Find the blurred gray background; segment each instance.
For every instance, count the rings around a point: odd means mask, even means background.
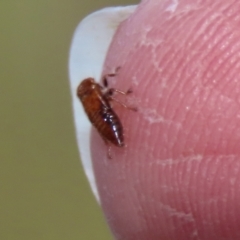
[[[94,11],[107,6],[115,6],[139,3],[133,0],[87,0],[65,0],[61,1],[53,0],[30,1],[26,0],[19,1],[4,0],[0,1],[0,29],[1,33],[0,48],[0,139],[0,240],[84,240],[113,239],[106,224],[102,213],[91,192],[80,163],[75,137],[70,94],[68,80],[68,58],[71,39],[75,28],[83,17]]]

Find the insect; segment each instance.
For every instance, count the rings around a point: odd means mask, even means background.
[[[91,123],[95,127],[102,138],[108,146],[108,156],[111,160],[110,147],[109,143],[110,143],[118,147],[124,147],[125,143],[124,142],[123,126],[119,118],[111,106],[110,101],[114,101],[118,103],[124,107],[137,112],[137,109],[126,105],[113,97],[114,94],[117,93],[125,95],[132,93],[131,89],[125,92],[121,91],[117,89],[108,87],[108,82],[107,78],[112,77],[116,75],[116,73],[111,73],[113,74],[108,74],[103,77],[103,86],[95,82],[94,78],[87,78],[82,81],[79,85],[77,89],[77,94]]]

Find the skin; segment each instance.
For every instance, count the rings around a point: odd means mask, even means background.
[[[109,83],[110,87],[115,87],[121,90],[133,89],[132,95],[126,98],[119,96],[121,100],[138,107],[138,112],[129,111],[114,103],[114,108],[122,121],[125,133],[126,148],[111,147],[112,159],[107,158],[107,147],[96,131],[92,130],[92,154],[95,173],[103,210],[109,225],[116,239],[133,240],[183,240],[194,239],[205,240],[240,239],[240,89],[240,2],[231,0],[194,0],[196,1],[180,0],[176,9],[169,7],[174,1],[160,0],[147,0],[142,2],[134,15],[120,26],[114,38],[107,57],[104,72],[108,72],[120,65],[122,70]]]

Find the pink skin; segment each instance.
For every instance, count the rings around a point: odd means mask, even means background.
[[[183,240],[194,239],[205,240],[240,239],[240,40],[240,1],[228,0],[180,0],[175,10],[169,6],[176,1],[165,0],[145,0],[140,5],[135,14],[120,26],[112,43],[105,65],[106,73],[121,65],[118,75],[109,80],[110,87],[115,87],[121,90],[133,89],[132,95],[126,98],[116,95],[120,99],[125,100],[131,105],[138,106],[138,112],[129,111],[114,103],[114,108],[123,123],[125,134],[126,148],[111,147],[112,160],[107,159],[107,147],[94,129],[92,140],[92,150],[95,172],[103,209],[109,225],[116,239],[127,240]]]

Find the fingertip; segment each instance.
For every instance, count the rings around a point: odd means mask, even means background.
[[[227,180],[233,173],[234,166],[228,174],[216,174],[217,169],[221,168],[223,158],[214,156],[232,153],[239,155],[238,143],[240,140],[238,131],[234,130],[239,124],[234,113],[239,112],[235,105],[231,105],[234,101],[225,101],[226,87],[231,85],[231,89],[239,89],[231,82],[223,82],[222,88],[216,90],[211,81],[200,76],[206,76],[210,66],[217,69],[219,65],[214,66],[215,52],[206,56],[205,49],[214,45],[216,38],[212,37],[212,42],[205,42],[204,33],[196,35],[194,31],[187,31],[189,26],[198,32],[197,24],[205,26],[205,7],[204,2],[201,11],[190,11],[194,4],[189,9],[185,7],[182,0],[180,7],[166,8],[168,2],[144,1],[144,8],[139,7],[138,11],[120,27],[111,46],[105,65],[106,69],[121,65],[118,75],[109,84],[119,89],[128,89],[131,85],[134,91],[128,98],[129,102],[134,102],[138,109],[137,113],[116,106],[116,111],[123,123],[126,139],[126,148],[114,148],[112,162],[106,161],[103,156],[106,149],[100,143],[101,139],[94,134],[94,140],[92,148],[95,153],[93,157],[99,190],[102,200],[104,211],[111,227],[118,239],[195,239],[210,236],[212,240],[220,238],[222,225],[227,219],[218,222],[213,219],[219,214],[225,215],[227,211],[221,213],[222,207],[232,212],[233,208],[212,197],[224,196],[224,191],[232,186]],[[239,233],[234,226],[235,231],[224,231],[224,236],[231,238]],[[224,175],[227,188],[218,195],[222,187],[221,180]],[[227,163],[230,158],[225,158],[226,168],[230,169]],[[237,167],[237,156],[233,165]],[[211,205],[213,201],[217,201],[216,205]],[[235,68],[228,68],[227,73]],[[208,28],[215,29],[214,24]],[[210,61],[204,68],[206,60]],[[217,77],[222,74],[210,75]],[[235,221],[230,221],[233,227]],[[223,90],[225,94],[219,94]]]

